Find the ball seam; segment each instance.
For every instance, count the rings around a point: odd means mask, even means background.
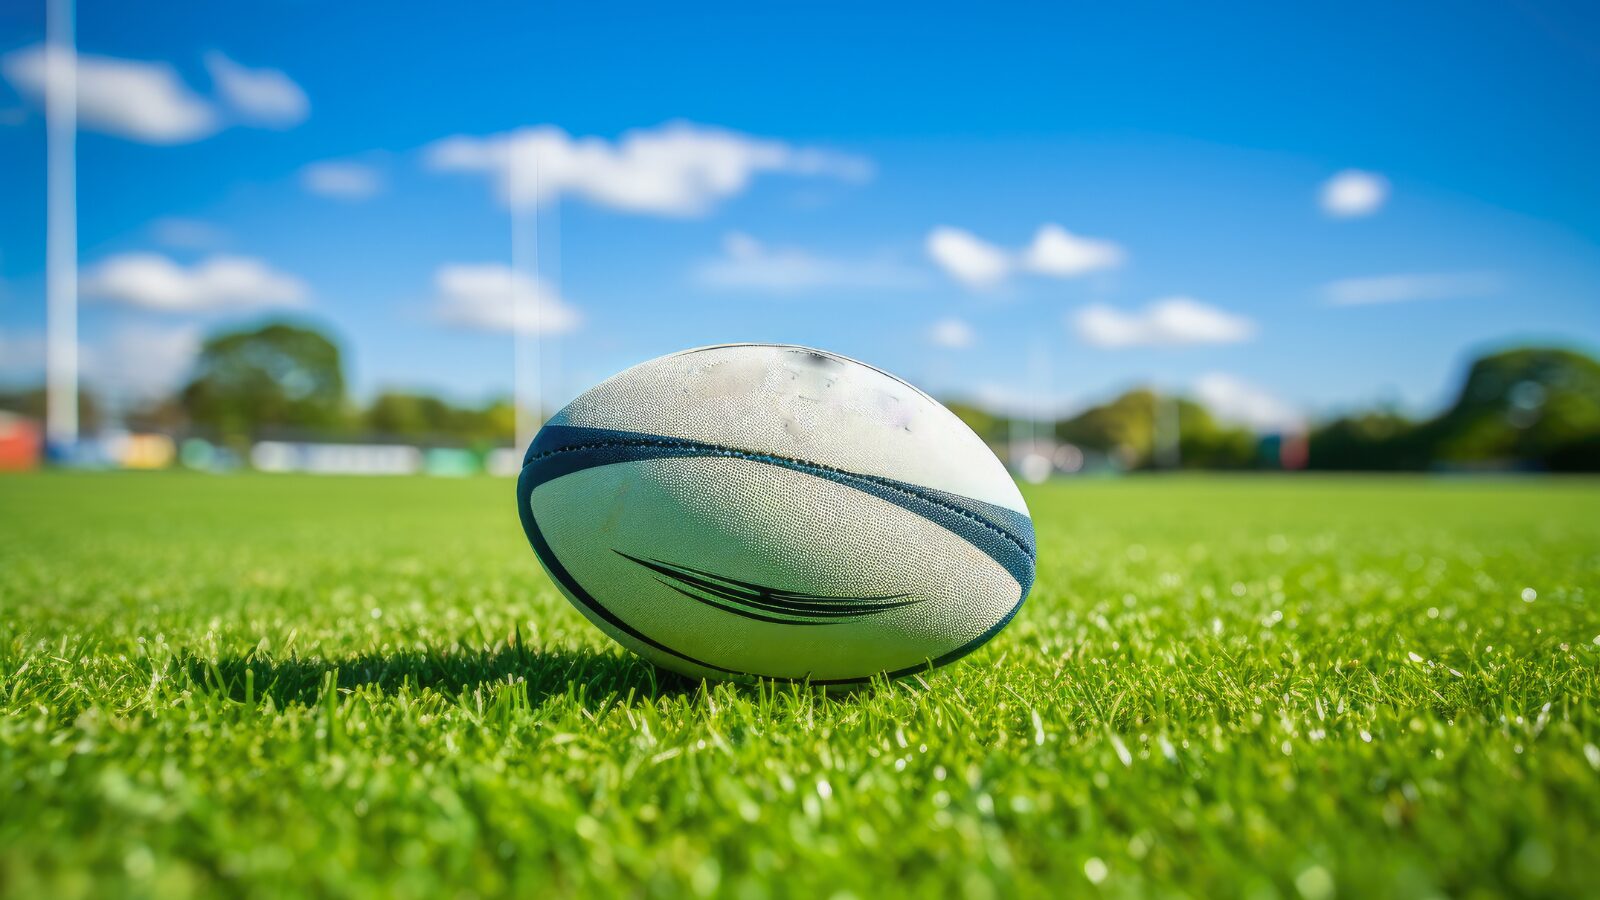
[[[523,469],[541,460],[563,453],[617,447],[664,447],[704,451],[711,455],[741,458],[759,462],[774,462],[797,467],[813,469],[870,482],[878,486],[934,505],[970,520],[1008,540],[1031,558],[1035,555],[1020,539],[983,518],[959,507],[906,489],[891,480],[841,469],[812,461],[771,454],[758,453],[685,440],[612,440],[564,446],[530,456],[524,461]]]

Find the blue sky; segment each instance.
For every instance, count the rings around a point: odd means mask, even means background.
[[[473,400],[510,389],[513,279],[536,273],[547,383],[556,400],[637,361],[685,347],[743,339],[807,343],[866,359],[942,394],[1068,409],[1143,382],[1200,394],[1233,418],[1262,426],[1381,401],[1425,411],[1445,399],[1473,351],[1524,340],[1600,347],[1600,21],[1591,8],[1545,3],[1197,7],[1193,4],[1075,7],[883,5],[544,6],[261,2],[151,6],[90,0],[79,5],[79,223],[87,377],[115,394],[156,390],[176,380],[206,330],[286,313],[328,325],[344,340],[357,392],[411,385]],[[43,311],[44,133],[40,105],[42,3],[0,12],[0,379],[38,380]],[[510,271],[513,218],[538,229],[538,263]]]

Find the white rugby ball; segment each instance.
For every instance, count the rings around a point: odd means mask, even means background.
[[[832,353],[790,345],[732,344],[685,351],[638,365],[583,393],[544,426],[527,451],[517,488],[522,525],[545,570],[571,602],[610,637],[660,666],[695,677],[803,679],[815,684],[859,683],[879,673],[897,676],[955,660],[987,642],[1016,615],[1034,580],[1035,546],[1031,518],[1012,478],[983,442],[951,412],[918,389],[878,369]]]

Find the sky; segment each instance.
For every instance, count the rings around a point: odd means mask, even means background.
[[[511,390],[514,333],[540,354],[545,398],[554,405],[629,365],[684,348],[739,340],[821,346],[887,369],[942,397],[964,397],[1019,411],[1060,414],[1142,384],[1201,397],[1226,418],[1266,430],[1380,403],[1427,414],[1449,400],[1473,354],[1521,343],[1600,349],[1600,10],[1536,0],[1466,4],[1055,5],[833,4],[484,4],[262,2],[138,4],[85,0],[77,8],[80,325],[86,382],[117,398],[150,397],[181,382],[205,334],[285,316],[318,324],[339,338],[356,395],[414,387],[473,402]],[[23,0],[0,12],[0,383],[42,381],[45,235],[43,1]]]

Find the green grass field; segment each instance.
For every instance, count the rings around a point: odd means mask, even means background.
[[[1384,479],[1143,479],[1051,485],[1028,493],[1041,537],[1040,581],[1017,620],[988,647],[948,669],[838,697],[787,686],[703,686],[656,673],[592,628],[546,581],[518,528],[510,482],[56,474],[0,478],[0,890],[6,896],[603,895],[790,897],[1149,895],[1295,897],[1597,895],[1600,805],[1600,482]]]

